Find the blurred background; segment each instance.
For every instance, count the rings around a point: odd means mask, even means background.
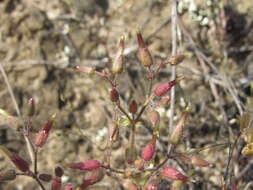
[[[47,121],[53,113],[57,114],[55,126],[45,147],[39,154],[39,169],[44,172],[52,172],[55,166],[61,166],[65,163],[103,158],[107,134],[107,126],[111,124],[114,112],[113,106],[108,100],[108,84],[100,78],[87,76],[75,70],[74,66],[81,65],[93,66],[100,70],[108,66],[116,53],[118,40],[121,35],[126,36],[126,47],[125,52],[127,59],[126,70],[119,79],[120,83],[120,95],[126,103],[133,99],[141,106],[147,85],[144,71],[137,58],[137,43],[135,31],[140,29],[156,63],[158,63],[169,58],[171,54],[171,8],[169,0],[144,0],[140,1],[130,0],[0,0],[0,62],[6,72],[20,110],[23,116],[27,115],[28,99],[33,97],[36,103],[36,114],[33,119],[33,132],[37,132]],[[221,189],[221,180],[228,162],[229,146],[223,146],[234,142],[235,138],[239,133],[238,116],[245,111],[252,112],[253,78],[253,3],[248,0],[179,0],[178,5],[178,52],[186,55],[185,61],[178,67],[177,72],[185,77],[176,90],[176,121],[186,103],[190,102],[192,110],[181,149],[195,149],[216,145],[201,152],[202,156],[212,164],[211,168],[195,168],[195,183],[187,184],[183,189]],[[229,173],[232,181],[238,183],[238,189],[242,189],[249,185],[248,189],[253,189],[250,185],[253,178],[251,157],[244,157],[240,152],[245,144],[241,139],[235,148]],[[11,122],[0,120],[0,143],[29,160],[23,137],[19,130],[19,121]],[[169,106],[158,109],[162,117],[161,128],[162,132],[155,161],[160,162],[167,149],[169,114]],[[38,189],[37,185],[30,178],[18,177],[14,182],[0,182],[0,188],[4,190],[23,190]],[[0,108],[8,112],[15,117],[17,114],[2,74],[0,74]],[[121,167],[124,160],[124,146],[128,137],[128,129],[123,128],[119,142],[115,144],[113,153],[114,157],[113,163],[115,167]],[[143,120],[144,126],[137,130],[138,147],[143,148],[151,138],[150,130],[147,130],[149,124],[144,122],[148,115],[144,113]],[[95,185],[89,189],[123,189],[117,181],[106,177],[103,181]],[[70,170],[65,170],[64,182],[80,183],[83,173]],[[156,82],[169,81],[171,74],[171,66],[163,69]],[[0,172],[13,167],[7,159],[0,154]],[[169,189],[169,182],[163,180],[160,189]]]

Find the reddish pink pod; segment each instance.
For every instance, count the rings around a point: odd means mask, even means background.
[[[51,190],[61,190],[61,187],[62,183],[61,178],[56,176],[57,177],[54,177],[51,183]]]
[[[141,154],[141,158],[146,161],[150,161],[152,158],[155,152],[155,149],[156,139],[153,139],[143,150]]]
[[[182,174],[181,172],[174,168],[169,166],[165,166],[162,171],[162,175],[166,178],[173,180],[186,181],[188,180],[188,177]]]
[[[177,80],[173,80],[168,82],[158,84],[154,90],[154,94],[157,96],[159,96],[159,97],[164,95],[170,91],[172,87],[176,85],[177,84]]]
[[[84,162],[74,163],[67,164],[67,167],[74,169],[84,170],[89,171],[97,169],[101,167],[102,165],[99,161],[95,160],[88,160]]]

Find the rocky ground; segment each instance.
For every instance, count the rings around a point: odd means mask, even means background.
[[[153,56],[157,62],[167,59],[171,54],[171,44],[170,1],[162,0],[145,0],[141,1],[127,0],[42,0],[0,0],[0,61],[6,72],[22,115],[27,116],[27,100],[32,97],[36,100],[36,115],[33,119],[33,132],[38,131],[52,114],[57,113],[56,123],[47,144],[39,154],[39,168],[45,172],[51,172],[56,165],[62,166],[66,163],[95,158],[102,158],[104,154],[104,147],[106,143],[107,127],[112,120],[113,106],[108,100],[108,84],[104,81],[97,77],[88,77],[74,70],[76,65],[86,65],[93,66],[100,70],[108,65],[115,54],[119,37],[126,36],[127,70],[120,79],[122,99],[126,102],[133,98],[140,104],[143,100],[144,91],[146,85],[141,66],[138,62],[136,54],[137,44],[135,36],[136,29],[140,29],[149,46]],[[187,57],[186,61],[178,68],[178,73],[184,75],[185,79],[177,90],[176,115],[179,115],[185,102],[190,102],[192,109],[191,115],[184,141],[189,149],[199,148],[217,143],[226,143],[238,134],[239,128],[235,120],[242,111],[252,111],[253,71],[253,4],[247,0],[235,0],[230,5],[227,1],[211,0],[181,0],[178,5],[178,10],[180,15],[179,52],[184,53]],[[213,164],[211,168],[205,169],[198,168],[194,171],[198,174],[194,183],[187,185],[184,189],[220,189],[221,177],[224,173],[227,162],[228,148],[221,147],[217,149],[209,149],[203,152],[203,156]],[[0,126],[0,142],[4,145],[28,159],[27,151],[23,139],[18,130],[18,123],[12,124],[1,121]],[[241,189],[252,180],[251,170],[247,170],[243,176],[237,179],[238,174],[251,160],[239,154],[244,144],[241,140],[235,151],[234,162],[234,168],[231,172]],[[23,177],[18,177],[15,181],[0,183],[0,188],[5,190],[19,190],[38,189],[37,185],[31,180]],[[0,75],[0,108],[16,116],[15,109],[2,75]],[[161,125],[163,133],[159,147],[158,160],[166,148],[168,117],[169,107],[161,110],[163,121]],[[121,140],[114,148],[115,159],[113,164],[120,167],[124,159],[124,152],[122,148],[127,138],[127,131],[125,128]],[[119,189],[119,183],[107,177],[103,181],[89,189]],[[139,129],[137,137],[139,147],[143,147],[151,137],[145,129]],[[81,181],[80,173],[66,170],[64,180],[76,183]],[[171,73],[169,66],[159,75],[159,81],[169,80]],[[0,155],[0,172],[12,167],[6,159]],[[165,189],[168,184],[165,180],[160,189]],[[145,114],[143,119],[148,118]]]

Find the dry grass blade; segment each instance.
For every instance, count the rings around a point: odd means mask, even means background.
[[[244,112],[241,116],[239,120],[240,122],[240,132],[242,132],[252,124],[252,115],[250,113],[246,112]]]

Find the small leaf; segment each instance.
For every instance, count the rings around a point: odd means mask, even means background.
[[[129,119],[125,118],[121,118],[119,121],[119,126],[122,126],[127,127],[131,126],[131,121]]]

